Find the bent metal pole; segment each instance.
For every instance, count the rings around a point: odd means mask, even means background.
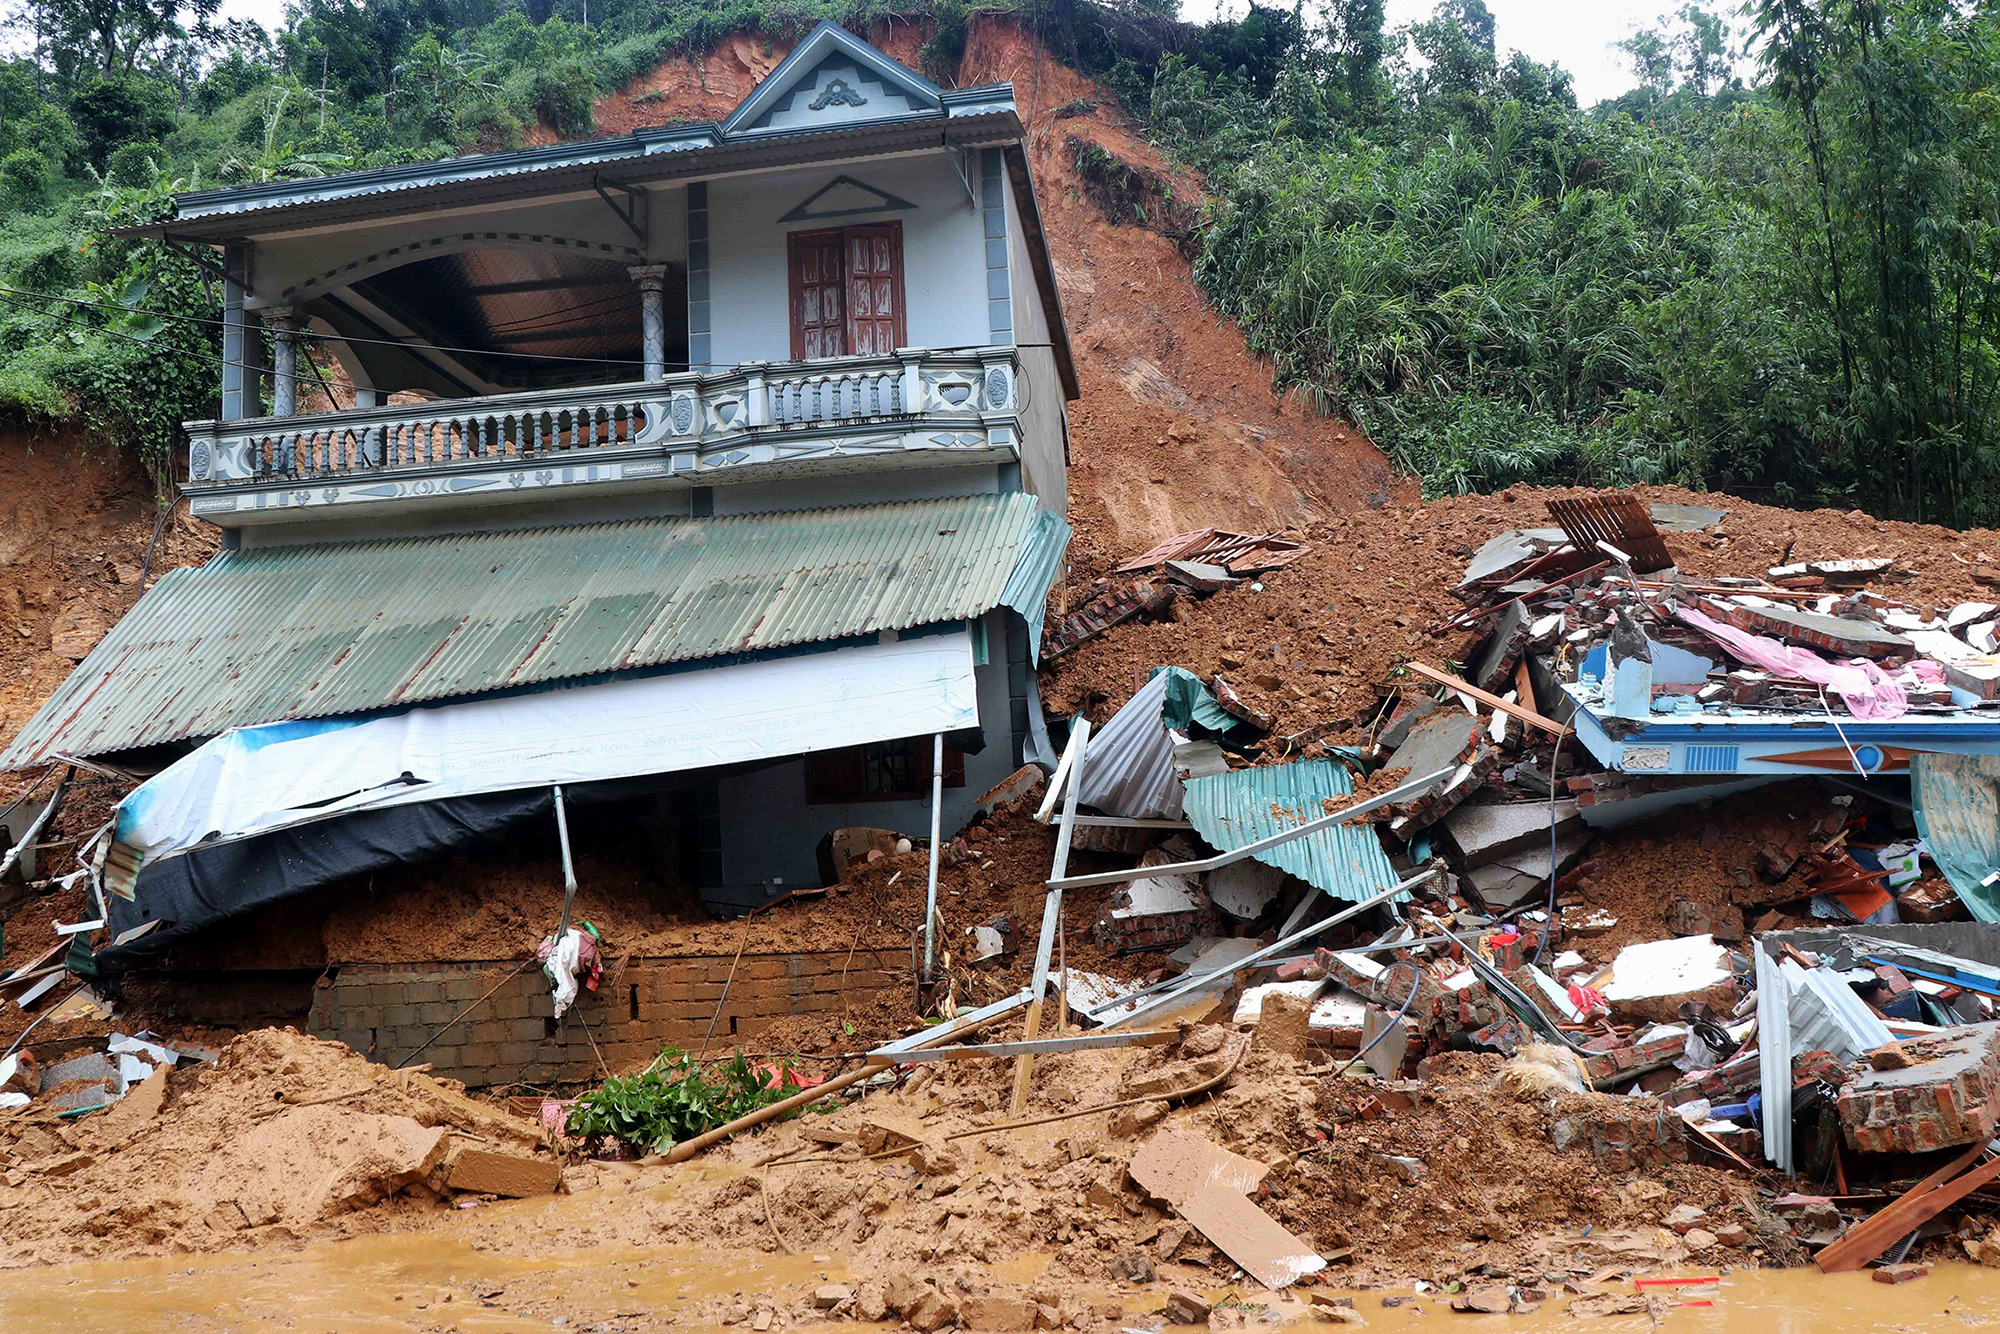
[[[933,973],[940,857],[941,811],[944,765],[944,738],[942,732],[934,735],[928,883],[924,932],[923,980],[928,982]]]

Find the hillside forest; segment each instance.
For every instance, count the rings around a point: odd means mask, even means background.
[[[1178,21],[1172,0],[985,0],[984,9],[1012,7],[1051,51],[1112,89],[1130,122],[1206,187],[1196,196],[1086,146],[1075,165],[1128,220],[1175,236],[1215,311],[1239,322],[1282,393],[1360,427],[1434,494],[1542,484],[1677,482],[1787,505],[1852,507],[1949,525],[2000,524],[2000,79],[2000,7],[1942,0],[1754,0],[1740,10],[1684,5],[1623,43],[1636,86],[1619,99],[1582,108],[1564,71],[1497,47],[1483,0],[1444,0],[1428,20],[1392,29],[1380,0],[1319,0],[1200,26]],[[139,455],[163,483],[178,452],[179,422],[215,413],[221,291],[201,258],[161,244],[105,238],[105,226],[164,217],[174,191],[391,164],[592,133],[595,98],[733,31],[794,32],[825,16],[861,31],[884,17],[925,24],[927,74],[955,70],[970,8],[951,0],[293,0],[279,32],[217,19],[217,0],[24,0],[9,16],[0,68],[0,415],[79,431]]]

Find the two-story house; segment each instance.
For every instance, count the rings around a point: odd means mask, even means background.
[[[162,576],[0,756],[0,767],[108,757],[154,776],[122,806],[107,856],[111,934],[157,921],[150,946],[252,908],[551,814],[552,789],[649,788],[690,833],[686,880],[713,903],[743,906],[822,880],[826,832],[858,824],[927,833],[938,736],[945,737],[943,832],[958,829],[981,792],[1045,750],[1033,671],[1045,600],[1066,549],[1066,405],[1077,385],[1010,85],[942,90],[841,28],[823,22],[723,122],[683,123],[611,138],[182,195],[165,223],[130,230],[198,253],[226,280],[219,418],[188,423],[186,503],[225,537],[214,561]]]

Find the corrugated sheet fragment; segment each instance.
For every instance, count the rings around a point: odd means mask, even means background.
[[[1182,783],[1174,771],[1172,745],[1161,716],[1168,679],[1165,673],[1155,674],[1102,728],[1092,732],[1083,759],[1077,794],[1080,802],[1106,814],[1139,819],[1179,819],[1182,813]]]
[[[1981,881],[2000,868],[2000,757],[1917,752],[1911,758],[1912,791],[1918,828],[1932,857],[1975,918],[1985,922],[2000,922],[2000,890],[1986,887]]]
[[[1288,764],[1248,768],[1186,781],[1184,803],[1186,817],[1206,841],[1222,851],[1233,850],[1270,835],[1290,830],[1338,809],[1353,792],[1345,767],[1331,760],[1313,760]],[[1325,829],[1256,854],[1257,859],[1286,871],[1343,901],[1359,902],[1399,882],[1372,825],[1364,822]]]
[[[58,752],[88,755],[217,734],[231,727],[370,711],[386,707],[966,619],[1008,605],[1036,627],[1070,530],[1029,495],[1014,493],[789,513],[707,518],[659,518],[535,530],[242,549],[164,576],[101,642],[0,756],[0,769],[29,765]]]

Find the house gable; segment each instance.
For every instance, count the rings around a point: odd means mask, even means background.
[[[792,222],[888,211],[915,210],[917,205],[850,176],[840,175],[807,197],[780,218],[779,222]]]
[[[944,95],[937,87],[837,25],[823,20],[722,123],[724,138],[828,128],[944,114]]]

